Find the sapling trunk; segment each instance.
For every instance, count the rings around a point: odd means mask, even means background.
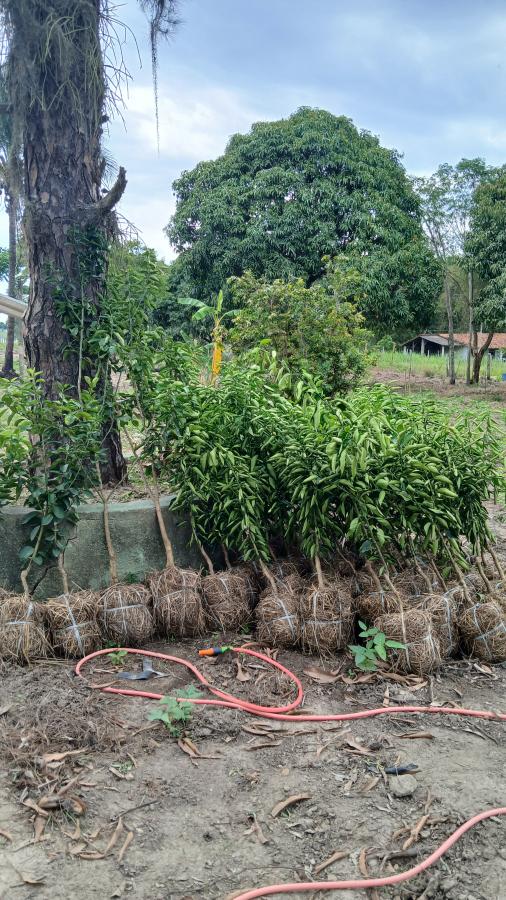
[[[348,559],[337,545],[336,551],[341,560],[349,567],[353,576],[357,577],[357,571],[354,566],[352,562]]]
[[[97,461],[96,466],[98,481],[98,490],[103,506],[103,522],[104,534],[109,561],[110,579],[111,585],[117,584],[119,579],[118,577],[117,556],[113,545],[110,528],[109,505],[109,501],[112,491],[108,493],[104,490],[102,483],[102,477],[99,465]]]
[[[130,435],[126,429],[123,429],[128,443],[132,451],[136,466],[146,489],[154,505],[158,524],[166,556],[166,563],[167,567],[174,566],[175,564],[172,544],[168,535],[162,513],[160,502],[160,495],[157,477],[153,470],[152,474],[153,480],[153,485],[150,485],[143,467],[138,457]]]
[[[369,574],[373,581],[378,591],[378,592],[382,593],[384,589],[380,579],[371,562],[367,560],[364,566],[365,571]]]
[[[213,562],[198,539],[196,537],[196,541],[200,552],[205,562],[208,569],[210,575],[214,575],[215,573]]]
[[[64,564],[64,555],[63,553],[58,557],[57,566],[62,580],[63,588],[63,593],[67,595],[71,592],[70,591],[68,577]]]
[[[486,576],[485,572],[480,559],[476,557],[476,567],[481,578],[484,583],[486,592],[490,594],[492,590],[490,583]]]
[[[428,576],[419,563],[416,555],[415,548],[412,541],[410,541],[410,545],[411,553],[414,565],[417,572],[420,576],[424,582],[427,588],[429,594],[432,592],[432,584]]]
[[[258,561],[262,573],[268,581],[274,593],[278,595],[278,588],[275,579],[270,570],[263,560],[259,558]]]
[[[434,559],[430,558],[430,565],[434,573],[439,581],[445,592],[448,590],[448,587],[441,572],[438,567]]]
[[[231,571],[232,570],[232,566],[230,560],[229,553],[228,555],[228,550],[225,544],[222,544],[222,550],[227,570]]]
[[[490,544],[487,549],[493,561],[502,582],[506,582],[506,576],[501,564],[492,546]]]
[[[471,598],[462,572],[452,552],[450,547],[446,543],[447,552],[458,581],[462,589],[464,597],[468,603],[471,603]]]
[[[317,576],[319,589],[323,590],[325,588],[325,584],[322,571],[321,561],[318,555],[314,555],[314,565]]]

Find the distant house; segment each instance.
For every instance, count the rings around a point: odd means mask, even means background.
[[[443,355],[448,352],[448,333],[437,333],[435,334],[420,334],[401,345],[404,352],[415,352],[424,355]],[[496,333],[493,338],[489,347],[489,351],[492,356],[496,356],[500,358],[506,358],[506,333]],[[454,338],[455,348],[458,353],[466,356],[467,352],[469,337],[467,333],[455,333]],[[478,346],[481,347],[485,342],[487,335],[486,333],[478,333]]]

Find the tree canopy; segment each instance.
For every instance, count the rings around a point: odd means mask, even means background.
[[[506,330],[506,167],[502,167],[494,177],[478,186],[474,195],[474,202],[471,212],[471,229],[466,244],[466,250],[472,263],[483,280],[484,284],[476,300],[475,318],[486,331]]]
[[[246,270],[269,279],[301,277],[312,283],[325,273],[324,257],[347,253],[364,272],[369,283],[362,305],[369,324],[377,328],[429,323],[439,289],[438,273],[422,230],[418,200],[396,151],[383,148],[374,135],[357,129],[350,119],[317,109],[302,108],[285,120],[255,123],[248,134],[235,134],[219,159],[199,163],[192,171],[185,171],[173,185],[178,205],[166,232],[179,254],[177,280],[185,286],[181,291],[205,298],[221,289],[229,276],[241,276]]]

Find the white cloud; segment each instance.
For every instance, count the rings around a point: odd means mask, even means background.
[[[160,140],[161,157],[195,162],[216,157],[223,152],[229,137],[235,132],[248,130],[252,122],[265,116],[265,111],[257,115],[237,92],[222,87],[201,85],[186,86],[178,84],[172,88],[161,86],[159,100]],[[128,134],[152,152],[157,152],[157,140],[152,87],[135,85],[130,90],[125,118]]]

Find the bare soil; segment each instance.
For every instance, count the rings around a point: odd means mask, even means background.
[[[41,900],[128,897],[178,900],[223,898],[242,888],[315,877],[315,868],[339,849],[350,854],[322,871],[320,879],[358,877],[365,864],[368,873],[402,871],[429,853],[465,819],[485,808],[504,804],[504,728],[498,723],[439,716],[394,716],[335,726],[268,722],[229,710],[200,708],[185,730],[192,744],[178,745],[161,724],[148,722],[152,700],[108,697],[91,688],[89,684],[110,683],[115,676],[108,658],[89,667],[87,684],[75,678],[72,666],[62,662],[5,670],[2,679],[0,734],[0,836],[0,886],[0,897],[35,896]],[[427,681],[412,677],[401,683],[384,676],[366,676],[365,682],[349,683],[348,660],[336,660],[331,669],[342,672],[333,683],[321,685],[303,671],[322,664],[295,652],[283,652],[279,658],[303,678],[306,690],[305,708],[315,711],[353,711],[385,703],[452,704],[494,710],[504,705],[506,670],[458,660]],[[493,820],[475,828],[432,870],[403,886],[378,892],[378,897],[498,900],[506,895],[506,822]],[[198,662],[209,679],[227,691],[277,705],[286,701],[287,685],[247,658],[239,671],[232,655]],[[396,799],[382,768],[399,763],[416,763],[416,790],[410,798]],[[150,690],[176,693],[193,679],[183,667],[160,664],[167,677],[148,682]],[[39,816],[33,806],[74,780],[62,797],[63,808]],[[156,648],[195,661],[197,644],[188,641]],[[275,818],[270,813],[278,802],[298,794],[310,795]],[[407,840],[409,855],[388,860],[388,853],[401,850]],[[62,760],[43,756],[69,750],[80,751]],[[426,815],[418,838],[410,842],[411,830]],[[122,817],[113,847],[101,858]],[[80,802],[86,805],[85,815],[76,815]],[[201,757],[187,755],[194,745]],[[120,862],[119,854],[127,839],[129,843]],[[40,842],[33,837],[44,825]]]

